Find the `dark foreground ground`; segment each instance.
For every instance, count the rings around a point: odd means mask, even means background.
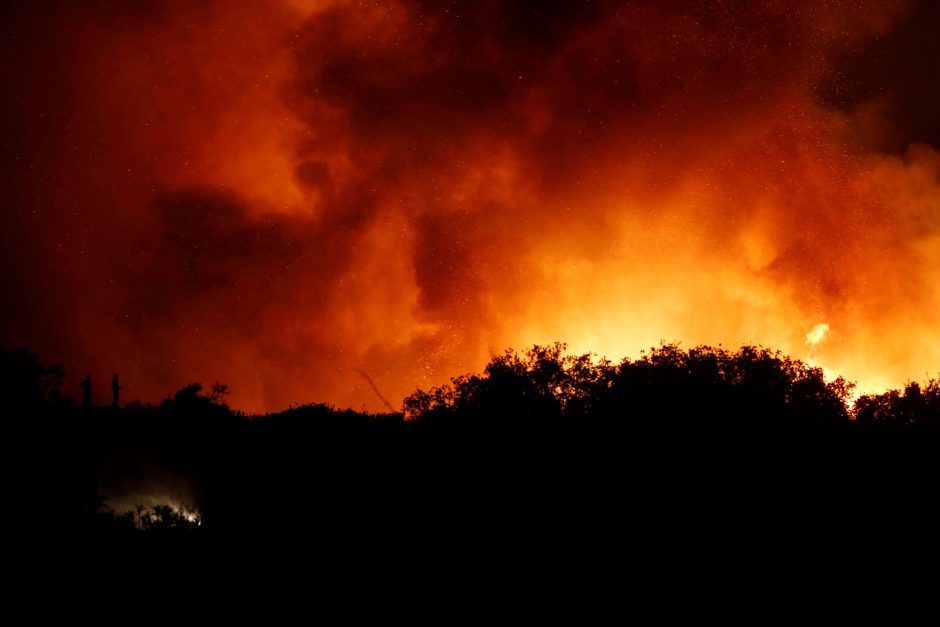
[[[924,555],[938,534],[936,507],[940,474],[940,395],[936,381],[848,404],[851,390],[843,381],[826,382],[819,371],[765,350],[743,349],[736,354],[707,348],[682,351],[667,345],[639,361],[610,364],[563,356],[559,346],[496,358],[483,372],[407,398],[403,414],[367,415],[314,404],[260,417],[246,417],[191,385],[157,406],[88,409],[55,399],[19,403],[5,418],[4,457],[12,463],[10,547],[40,551],[80,550],[92,555],[141,551],[222,552],[230,557],[258,551],[290,560],[304,546],[304,569],[331,563],[349,574],[471,563],[498,578],[510,577],[514,567],[552,572],[563,564],[631,572],[643,564],[649,577],[676,575],[679,563],[707,571],[718,563],[746,570],[774,559],[794,561],[831,555],[838,564],[876,559],[886,546],[895,557]],[[112,506],[131,494],[169,499],[165,506],[128,512]]]

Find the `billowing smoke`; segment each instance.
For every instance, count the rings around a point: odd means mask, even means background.
[[[926,3],[844,0],[529,2],[406,0],[374,3],[286,0],[281,3],[111,0],[84,7],[64,2],[10,2],[3,7],[2,195],[1,344],[28,345],[47,359],[63,361],[75,381],[88,370],[103,389],[112,371],[120,372],[128,397],[155,401],[192,380],[229,382],[234,406],[259,411],[314,400],[382,410],[380,393],[395,403],[411,390],[481,366],[493,351],[558,340],[617,358],[664,341],[770,345],[858,381],[863,391],[898,384],[940,369],[940,136],[936,124],[939,10]],[[822,320],[832,328],[814,343],[806,333]]]

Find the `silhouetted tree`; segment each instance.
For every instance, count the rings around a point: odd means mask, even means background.
[[[453,379],[450,385],[418,391],[406,398],[403,405],[407,418],[422,421],[441,419],[480,421],[484,419],[553,421],[558,419],[616,421],[631,428],[645,430],[778,429],[815,428],[836,429],[848,425],[849,416],[846,404],[854,387],[841,378],[827,383],[821,370],[763,348],[745,347],[734,353],[709,347],[698,347],[685,352],[673,344],[656,347],[638,360],[625,359],[616,365],[589,355],[565,356],[562,343],[546,347],[535,346],[521,355],[511,351],[492,359],[481,375],[468,375]]]
[[[207,398],[212,402],[218,404],[223,404],[230,391],[229,386],[216,381],[207,395]]]
[[[903,391],[891,390],[881,394],[861,396],[856,402],[854,409],[855,421],[860,428],[879,431],[905,431],[913,429],[940,429],[940,380],[932,379],[923,386],[916,382],[908,382]]]

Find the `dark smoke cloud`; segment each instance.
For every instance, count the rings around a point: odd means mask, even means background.
[[[917,3],[914,11],[890,33],[842,56],[822,85],[822,94],[826,104],[848,112],[858,109],[863,113],[874,104],[878,115],[872,120],[865,118],[864,122],[878,124],[872,133],[859,139],[869,139],[873,148],[902,154],[912,142],[928,143],[935,147],[940,146],[940,118],[935,114],[940,108],[940,18],[940,4],[924,1]]]

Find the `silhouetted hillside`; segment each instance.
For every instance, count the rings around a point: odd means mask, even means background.
[[[207,537],[305,537],[357,551],[416,538],[467,548],[490,542],[536,542],[558,534],[582,534],[588,544],[631,523],[667,530],[687,517],[747,509],[748,516],[799,517],[801,512],[872,516],[890,505],[898,515],[918,504],[915,496],[939,479],[940,381],[850,401],[853,386],[841,379],[826,381],[821,370],[766,349],[660,346],[637,360],[614,362],[564,354],[562,344],[495,356],[483,371],[407,397],[401,414],[368,414],[310,404],[263,416],[247,416],[224,405],[226,386],[188,385],[158,405],[131,404],[122,408],[82,407],[60,395],[65,373],[26,351],[1,353],[6,422],[5,453],[18,470],[17,501],[25,532],[59,537],[192,538]],[[152,498],[150,507],[109,512],[108,506],[136,495]]]

